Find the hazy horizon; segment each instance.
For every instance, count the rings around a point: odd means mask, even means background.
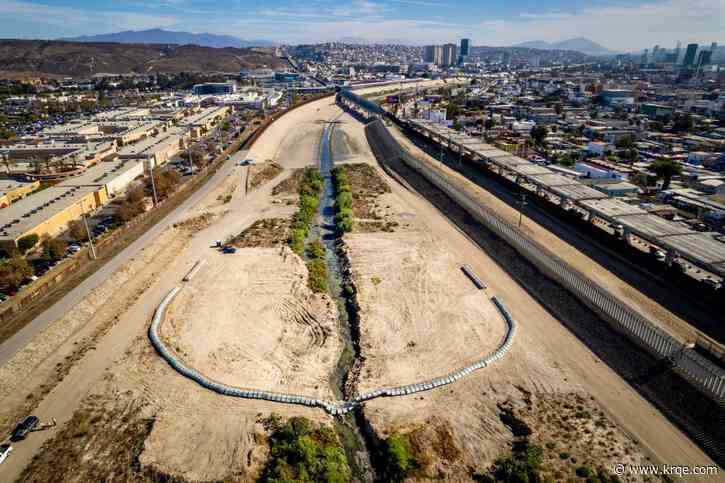
[[[352,37],[370,42],[398,42],[415,45],[453,41],[463,37],[470,38],[473,45],[507,46],[529,41],[556,42],[572,38],[583,37],[616,51],[637,51],[657,44],[665,48],[673,48],[677,41],[707,44],[720,40],[725,0],[702,0],[694,1],[673,0],[638,2],[626,6],[612,0],[602,0],[595,5],[583,6],[573,0],[557,0],[543,4],[527,0],[506,1],[494,0],[483,6],[472,0],[454,2],[427,0],[314,0],[303,5],[285,0],[273,0],[261,4],[245,0],[238,0],[222,4],[208,0],[159,0],[145,4],[137,1],[113,2],[109,0],[58,0],[51,2],[36,0],[1,0],[0,5],[0,27],[4,38],[52,39],[158,28],[168,30],[233,36],[247,40],[266,40],[289,44],[327,42]]]

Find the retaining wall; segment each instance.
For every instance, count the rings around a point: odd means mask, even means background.
[[[720,404],[725,406],[725,372],[693,350],[684,347],[679,342],[600,286],[572,267],[556,255],[501,218],[477,199],[472,187],[448,174],[441,169],[418,159],[402,148],[379,119],[366,125],[366,133],[368,141],[378,160],[384,162],[391,159],[400,160],[420,174],[427,180],[446,194],[478,221],[504,240],[542,272],[559,283],[633,341],[650,353],[659,358],[670,358],[676,371],[691,381],[693,385]]]

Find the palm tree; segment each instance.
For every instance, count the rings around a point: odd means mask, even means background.
[[[662,177],[663,181],[662,190],[668,190],[672,177],[682,173],[682,165],[674,160],[668,159],[661,159],[656,161],[652,164],[651,168],[656,174],[658,179]]]

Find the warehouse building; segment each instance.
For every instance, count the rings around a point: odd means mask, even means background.
[[[106,198],[112,198],[119,194],[123,193],[135,179],[144,175],[144,165],[142,161],[134,159],[117,159],[109,161],[104,161],[88,169],[81,175],[70,178],[57,185],[57,187],[83,187],[92,186],[103,187],[106,192]]]
[[[26,182],[9,179],[2,179],[0,182],[0,208],[4,208],[8,206],[12,203],[22,198],[36,190],[41,184],[37,181]]]
[[[7,249],[16,248],[18,240],[28,235],[35,234],[41,238],[55,237],[67,229],[70,222],[79,218],[84,214],[93,212],[107,202],[106,190],[97,186],[85,187],[51,187],[16,202],[0,211],[0,248]]]
[[[180,128],[172,128],[167,131],[152,137],[146,138],[137,143],[122,147],[118,152],[118,157],[125,160],[129,159],[133,159],[141,161],[145,164],[145,170],[148,171],[167,162],[184,147],[184,130]]]

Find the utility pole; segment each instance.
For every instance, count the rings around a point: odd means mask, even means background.
[[[90,230],[87,221],[87,217],[85,213],[82,213],[81,217],[82,216],[89,241],[89,243],[91,250],[92,257],[94,260],[97,259],[95,248]],[[83,211],[83,202],[81,202],[81,208]]]
[[[522,194],[521,197],[519,214],[520,214],[518,223],[518,227],[520,228],[522,224],[522,220],[523,210],[524,206],[527,204],[526,199],[526,194]]]
[[[189,131],[189,138],[187,142],[187,153],[191,174],[192,176],[194,171],[192,158],[190,149],[191,147],[192,131],[192,127],[190,124]]]
[[[155,169],[153,167],[150,171],[150,176],[152,188],[153,199],[154,207],[157,206],[158,202],[157,193],[155,185],[155,180],[154,173]],[[155,160],[154,163],[155,165]]]

